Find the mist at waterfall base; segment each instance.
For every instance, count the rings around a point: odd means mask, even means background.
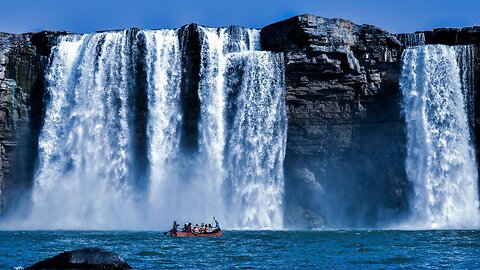
[[[182,94],[182,76],[185,54],[179,30],[131,30],[61,36],[52,52],[50,68],[46,76],[48,97],[44,123],[39,140],[39,157],[30,208],[27,214],[5,220],[1,227],[19,229],[157,229],[177,220],[181,222],[210,222],[214,215],[228,228],[260,228],[278,229],[282,227],[283,173],[283,162],[286,140],[286,117],[282,55],[260,51],[259,31],[235,27],[218,29],[198,27],[202,46],[200,58],[200,79],[198,89],[200,112],[196,142],[191,143],[191,134],[185,134],[184,98]],[[184,149],[183,144],[198,145],[198,150]],[[142,100],[147,108],[142,108]]]

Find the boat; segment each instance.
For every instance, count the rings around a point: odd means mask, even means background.
[[[221,229],[216,229],[211,232],[207,233],[198,233],[179,231],[174,231],[173,229],[169,231],[168,235],[169,235],[173,237],[219,237],[223,235],[223,233]]]

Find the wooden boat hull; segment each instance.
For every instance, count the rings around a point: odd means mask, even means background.
[[[223,235],[223,233],[221,229],[217,229],[219,230],[215,230],[209,233],[197,233],[183,232],[179,231],[175,232],[172,230],[170,231],[169,235],[175,237],[219,237]]]

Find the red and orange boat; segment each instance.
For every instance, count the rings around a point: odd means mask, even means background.
[[[219,237],[223,235],[223,233],[221,229],[216,229],[211,232],[205,233],[194,233],[190,232],[178,231],[170,230],[168,234],[169,235],[175,237]]]

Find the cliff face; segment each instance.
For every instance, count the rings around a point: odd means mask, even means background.
[[[411,190],[405,174],[405,123],[401,113],[399,83],[401,53],[405,46],[399,41],[404,39],[373,26],[355,24],[343,19],[329,19],[308,15],[302,15],[266,26],[261,31],[262,49],[284,53],[285,66],[286,99],[288,119],[287,149],[285,163],[285,226],[319,227],[324,225],[340,227],[373,226],[380,225],[406,214],[408,198]],[[57,36],[64,33],[42,32],[22,35],[0,34],[0,190],[4,208],[8,208],[31,186],[37,153],[38,135],[43,119],[45,82],[44,73],[48,64],[48,56]],[[184,151],[195,151],[197,147],[191,138],[196,138],[199,108],[198,93],[200,47],[197,26],[193,24],[180,28],[183,45],[182,60],[186,67],[182,74],[182,105],[187,113],[182,129],[182,146]],[[424,32],[425,44],[480,44],[480,27],[460,29],[440,29]],[[138,132],[144,134],[145,100],[138,98]],[[475,109],[475,136],[480,141],[480,117]],[[145,143],[140,143],[138,156],[145,156]],[[474,75],[478,82],[479,74],[478,65]],[[475,90],[475,105],[480,102]]]
[[[54,37],[62,33],[52,32],[39,32],[41,33],[12,34],[0,33],[0,195],[0,209],[4,210],[17,203],[17,198],[29,190],[32,183],[32,177],[37,153],[38,135],[42,123],[44,106],[43,101],[45,87],[44,82],[44,73],[47,67],[50,50],[54,43]]]
[[[35,145],[29,145],[27,134],[29,134],[32,122],[31,120],[32,104],[39,102],[33,100],[36,91],[35,87],[38,79],[42,77],[43,66],[41,66],[42,60],[37,57],[36,49],[31,42],[32,34],[15,35],[9,34],[0,34],[0,192],[10,188],[11,183],[20,184],[22,175],[11,176],[12,181],[5,181],[8,177],[10,172],[19,169],[19,172],[24,172],[33,160],[23,160],[17,153],[23,150],[29,149],[33,149]],[[2,202],[5,197],[2,193]],[[2,203],[2,208],[5,207]]]
[[[404,169],[405,151],[404,122],[401,117],[399,103],[400,99],[398,81],[402,46],[393,35],[373,26],[360,26],[342,19],[326,19],[308,15],[304,15],[267,26],[261,30],[263,49],[285,52],[287,104],[289,120],[285,166],[286,178],[287,225],[305,219],[305,226],[322,226],[325,220],[336,226],[352,226],[375,225],[390,214],[405,211],[408,188]]]

